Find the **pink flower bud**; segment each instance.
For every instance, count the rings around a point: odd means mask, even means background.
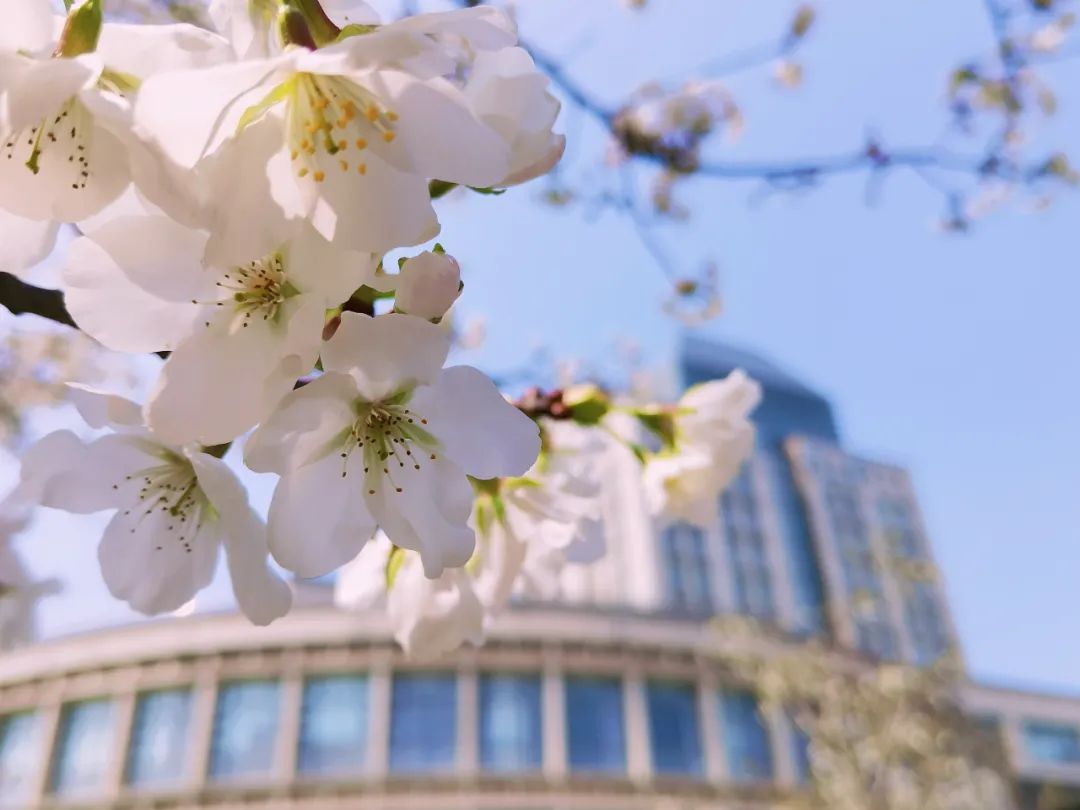
[[[451,256],[429,252],[424,252],[406,261],[403,265],[399,274],[396,293],[396,310],[430,320],[441,318],[458,297],[460,289],[460,268],[456,260]]]

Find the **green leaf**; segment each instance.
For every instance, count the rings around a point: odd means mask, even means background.
[[[468,186],[469,189],[477,193],[484,195],[493,195],[497,196],[505,193],[508,189],[503,188],[483,187],[485,188]]]

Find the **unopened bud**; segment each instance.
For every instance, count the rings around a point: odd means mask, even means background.
[[[399,274],[396,291],[395,307],[398,311],[431,320],[439,320],[457,299],[461,289],[460,268],[456,260],[451,256],[430,252],[425,252],[405,261]]]

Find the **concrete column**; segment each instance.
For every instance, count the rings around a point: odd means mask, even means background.
[[[286,784],[294,780],[297,770],[300,728],[303,705],[303,677],[298,665],[288,665],[280,680],[279,689],[279,720],[273,772],[273,778],[280,783]]]
[[[563,679],[560,662],[550,655],[544,665],[542,678],[543,771],[547,780],[553,783],[561,783],[565,781],[568,772],[565,712],[565,697]]]
[[[652,779],[651,743],[648,719],[646,688],[645,682],[640,672],[635,668],[625,674],[623,685],[626,746],[628,774],[633,781],[646,786]]]
[[[42,755],[37,758],[34,766],[35,772],[31,777],[31,785],[27,795],[33,797],[44,797],[50,792],[51,765],[55,758],[59,742],[58,737],[62,707],[58,697],[50,696],[39,707],[37,711],[40,725],[40,751]]]
[[[761,711],[766,728],[769,734],[772,757],[774,765],[774,781],[782,787],[791,788],[795,787],[798,782],[796,767],[793,754],[792,735],[788,720],[782,707],[775,706],[768,708],[762,707]]]
[[[729,781],[729,772],[726,747],[719,713],[720,705],[718,698],[718,683],[714,674],[706,673],[698,680],[698,701],[699,723],[701,729],[705,775],[708,781],[715,784],[723,783]]]
[[[390,721],[392,690],[392,673],[390,651],[386,649],[373,656],[369,673],[368,698],[369,703],[368,754],[367,768],[370,775],[377,780],[385,779],[389,768]]]
[[[113,758],[109,765],[104,779],[103,793],[107,796],[115,799],[123,788],[126,773],[127,757],[131,741],[137,698],[135,691],[128,691],[113,698],[113,726],[114,730],[113,749]]]
[[[763,533],[766,557],[769,571],[777,622],[783,628],[795,631],[799,626],[799,618],[793,589],[794,585],[780,523],[780,506],[772,492],[767,464],[772,462],[761,456],[755,456],[749,463],[749,471],[755,499],[759,505],[759,517]]]
[[[192,788],[201,785],[208,779],[210,763],[212,738],[218,691],[218,673],[216,661],[202,662],[194,679],[188,749],[190,753],[187,765],[187,780]]]
[[[477,672],[473,661],[468,661],[459,670],[457,680],[457,773],[465,780],[475,779],[479,771],[479,747],[478,736],[479,720]]]

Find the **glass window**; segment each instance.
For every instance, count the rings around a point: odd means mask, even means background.
[[[113,750],[113,713],[111,700],[99,699],[65,706],[62,712],[58,734],[51,781],[52,790],[56,795],[67,796],[94,793],[103,787]]]
[[[745,467],[721,496],[721,515],[734,584],[737,611],[761,619],[769,620],[775,617],[773,591],[764,530],[760,518],[760,508],[749,469]]]
[[[754,695],[744,691],[729,691],[721,694],[720,708],[722,716],[721,721],[732,780],[739,782],[751,782],[771,779],[773,773],[772,756],[769,736]]]
[[[267,773],[273,769],[279,710],[279,691],[277,681],[247,681],[222,684],[219,688],[211,743],[210,776],[215,779],[226,779]]]
[[[133,785],[154,785],[182,780],[185,774],[191,700],[191,692],[184,689],[148,693],[140,695],[137,702],[127,763],[127,782]]]
[[[364,764],[367,747],[368,713],[368,686],[366,678],[354,676],[315,677],[306,681],[304,688],[298,755],[298,767],[301,773],[335,773],[361,770]]]
[[[27,806],[35,786],[33,782],[37,767],[42,758],[41,722],[38,716],[31,711],[0,718],[0,807],[19,808]]]
[[[692,683],[650,682],[647,687],[647,701],[653,768],[657,774],[679,774],[700,775],[703,771],[696,688]]]
[[[691,612],[706,614],[712,612],[712,600],[704,533],[699,527],[680,522],[669,526],[661,533],[660,544],[662,552],[667,603],[671,607]]]
[[[396,674],[393,681],[389,762],[392,771],[406,772],[452,771],[456,758],[457,691],[455,677],[451,674]]]
[[[1055,764],[1073,764],[1080,763],[1080,733],[1075,727],[1042,722],[1030,721],[1023,724],[1023,730],[1025,743],[1029,756],[1037,762]]]
[[[626,770],[622,686],[620,680],[613,678],[567,677],[565,684],[565,704],[569,766],[572,771],[620,773]]]
[[[540,677],[525,675],[483,675],[479,682],[479,738],[481,766],[486,770],[506,772],[538,770],[542,762],[541,708]]]

